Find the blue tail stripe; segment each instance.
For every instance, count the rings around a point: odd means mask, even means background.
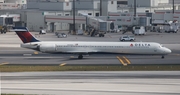
[[[26,27],[13,27],[13,28],[18,36],[20,37],[23,42],[24,43],[35,42],[39,42],[39,40],[38,40],[30,33]],[[18,29],[19,29],[19,30],[18,31]]]

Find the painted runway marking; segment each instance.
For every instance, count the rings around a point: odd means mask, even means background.
[[[5,65],[10,63],[7,62],[3,62],[5,63],[0,63],[0,66]]]
[[[130,60],[129,60],[124,56],[122,57],[126,60],[127,64],[131,64]]]
[[[117,58],[120,62],[121,63],[125,66],[127,66],[126,62],[125,64],[123,60],[123,59],[118,56],[117,57]]]
[[[63,66],[67,64],[65,63],[63,63],[58,66]]]
[[[35,53],[34,51],[34,54],[38,54],[40,53],[36,51]]]
[[[74,58],[74,56],[70,56],[70,58]]]
[[[127,64],[131,64],[130,60],[124,56],[122,57],[117,56],[117,58],[120,62],[121,63],[125,66],[127,66]]]

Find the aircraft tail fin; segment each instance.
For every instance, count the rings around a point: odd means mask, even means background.
[[[13,29],[22,41],[24,43],[34,42],[38,42],[40,41],[36,39],[29,31],[26,27],[13,27]]]

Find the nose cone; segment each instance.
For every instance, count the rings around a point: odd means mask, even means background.
[[[172,51],[170,49],[166,48],[165,51],[167,54],[171,53]]]

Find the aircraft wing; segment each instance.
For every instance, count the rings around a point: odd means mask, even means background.
[[[86,53],[84,54],[89,53],[95,53],[99,51],[93,50],[81,51],[77,50],[79,51],[65,51],[68,53]]]

